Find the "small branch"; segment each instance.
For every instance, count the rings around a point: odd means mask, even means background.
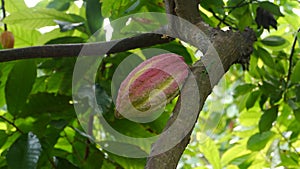
[[[2,17],[3,20],[6,16],[5,2],[5,1],[6,0],[1,0],[2,9],[1,7],[3,15],[3,19]],[[7,31],[7,24],[4,24],[4,30]]]
[[[20,132],[22,135],[24,133],[21,129],[17,127],[14,123],[10,121],[3,116],[0,116],[0,120],[1,119],[5,121],[11,125],[16,128],[16,130]]]
[[[71,44],[64,44],[52,45],[38,46],[22,48],[10,49],[0,50],[0,62],[4,62],[16,60],[36,58],[56,58],[69,57],[88,56],[97,56],[101,55],[121,52],[137,48],[148,47],[153,45],[167,43],[173,40],[173,38],[163,38],[162,35],[153,33],[146,33],[137,36],[124,39],[111,41],[107,42],[85,43]]]
[[[281,136],[288,144],[295,152],[298,156],[299,158],[300,156],[300,154],[297,150],[290,142],[284,135],[281,131],[278,126],[274,125],[276,126],[274,126],[278,132]]]
[[[250,2],[240,1],[237,5],[233,6],[226,6],[222,8],[233,8],[233,10],[237,8],[239,8],[249,4],[250,3],[257,1],[255,0],[250,0]]]
[[[83,163],[83,159],[81,159],[81,155],[80,154],[77,150],[75,145],[74,145],[73,141],[69,139],[68,134],[64,131],[63,131],[65,135],[65,137],[69,143],[71,146],[72,144],[73,149],[73,153],[76,158],[81,162],[79,163]]]
[[[94,115],[92,113],[89,117],[88,125],[88,129],[87,134],[90,136],[92,136],[93,128],[94,119]],[[85,151],[84,160],[87,160],[88,157],[90,152],[90,145],[91,143],[88,137],[86,141],[86,146]]]
[[[221,27],[220,26],[221,23],[225,24],[225,25],[230,27],[235,30],[239,30],[237,28],[233,28],[232,25],[228,24],[225,20],[225,19],[227,15],[224,16],[222,20],[218,15],[217,17],[216,13],[211,9],[209,9],[209,10],[217,20],[221,21],[220,22],[217,26],[217,27]]]
[[[226,19],[229,14],[230,14],[236,9],[244,6],[247,5],[253,1],[247,2],[242,1],[240,2],[235,6],[231,7],[223,7],[226,8],[233,8],[228,12],[229,13],[222,18],[224,19],[221,19],[219,25],[218,23],[218,28],[222,22],[223,23],[226,25],[225,22]]]
[[[287,78],[287,84],[290,80],[290,77],[292,72],[293,62],[293,57],[294,53],[297,40],[297,33],[298,33],[300,32],[300,28],[299,28],[295,36],[291,51],[289,59],[289,68]]]

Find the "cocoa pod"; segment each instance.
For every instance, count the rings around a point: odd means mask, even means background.
[[[0,36],[0,42],[3,48],[5,49],[9,48],[13,48],[14,46],[14,37],[12,32],[8,31],[4,31]]]
[[[154,112],[159,110],[162,108],[179,94],[180,89],[184,83],[189,73],[188,65],[184,61],[183,57],[176,54],[170,53],[165,54],[161,54],[153,57],[143,62],[133,69],[121,84],[119,89],[118,94],[116,101],[116,109],[115,116],[119,118],[123,116],[126,117],[145,117],[150,115]]]

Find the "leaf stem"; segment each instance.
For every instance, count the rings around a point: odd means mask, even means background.
[[[0,116],[0,120],[1,119],[8,123],[14,127],[15,127],[17,131],[18,131],[22,134],[23,134],[25,133],[12,122],[4,117],[5,116]]]
[[[300,28],[299,28],[294,39],[294,40],[291,51],[289,59],[289,68],[287,78],[287,85],[290,80],[290,78],[292,71],[293,61],[293,57],[295,50],[295,48],[297,40],[297,33],[298,33],[300,32]]]
[[[3,16],[3,20],[6,16],[5,4],[5,0],[1,0],[2,10]],[[7,31],[7,24],[4,23],[4,30]]]

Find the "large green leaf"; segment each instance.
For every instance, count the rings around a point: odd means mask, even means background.
[[[247,149],[254,151],[258,151],[264,148],[268,142],[272,137],[274,134],[270,131],[266,131],[268,132],[258,133],[257,133],[251,136],[248,141],[247,144]]]
[[[259,122],[259,129],[261,133],[267,131],[271,130],[272,124],[277,118],[278,114],[278,107],[276,106],[277,107],[273,107],[263,112],[265,113],[261,116],[261,118]]]
[[[12,114],[17,114],[22,108],[25,104],[28,96],[31,91],[37,75],[35,62],[32,60],[27,60],[25,61],[19,61],[15,64],[10,73],[6,82],[5,91],[5,95],[8,111]]]
[[[37,93],[39,94],[30,95],[30,96],[27,103],[24,107],[20,116],[25,117],[30,115],[31,116],[41,116],[42,113],[50,113],[52,119],[68,119],[72,118],[76,115],[73,111],[73,107],[70,103],[71,97],[66,96],[62,95],[57,95],[49,93]]]
[[[300,108],[296,110],[293,110],[295,118],[296,118],[299,123],[300,121]]]
[[[47,26],[52,26],[56,25],[55,20],[64,21],[66,22],[77,23],[83,22],[84,20],[83,18],[77,15],[71,14],[67,14],[63,12],[58,11],[54,9],[39,9],[29,8],[31,9],[24,10],[17,12],[13,13],[5,18],[3,22],[10,25],[11,24],[18,24],[23,26],[24,27],[31,29],[39,28]]]
[[[101,12],[101,8],[102,4],[99,0],[87,0],[86,5],[86,15],[87,21],[91,34],[93,34],[100,29],[103,23],[104,18],[103,17]]]
[[[8,75],[13,67],[15,65],[12,63],[1,63],[0,66],[0,107],[1,107],[6,103],[5,98],[5,86],[8,76]]]
[[[221,163],[220,158],[219,151],[216,145],[212,139],[206,136],[202,135],[202,137],[204,137],[199,139],[202,140],[203,138],[203,141],[199,146],[200,151],[202,152],[205,157],[213,167],[215,169],[221,169]]]
[[[259,98],[261,94],[261,92],[259,91],[255,91],[251,93],[250,93],[249,97],[247,99],[246,104],[246,108],[249,109],[253,107],[256,102]]]
[[[10,25],[9,28],[11,32],[13,32],[15,39],[15,43],[14,47],[16,48],[23,47],[33,46],[36,45],[38,38],[41,37],[41,33],[37,30],[33,29],[29,30],[24,27],[21,25]]]
[[[300,81],[300,61],[298,61],[292,72],[291,77],[291,82],[297,84],[298,83],[299,85]]]
[[[222,155],[222,159],[221,160],[222,166],[225,166],[235,159],[238,159],[236,158],[240,157],[250,154],[250,151],[246,149],[246,145],[244,144],[235,144],[234,146],[229,149]]]
[[[263,60],[264,64],[271,68],[275,68],[275,63],[270,53],[266,50],[260,47],[258,47],[257,52],[256,54]]]
[[[239,120],[241,124],[241,125],[246,126],[257,126],[257,121],[259,120],[260,112],[256,111],[251,111],[251,110],[249,111],[243,111],[240,115]]]
[[[7,159],[8,167],[11,169],[35,169],[42,150],[40,142],[36,135],[32,134],[34,133],[29,132],[28,134],[25,134],[20,137],[10,148],[7,154]]]
[[[70,2],[74,0],[54,0],[50,2],[47,6],[47,8],[53,8],[59,11],[63,11],[67,10],[70,6]]]
[[[127,9],[132,5],[134,4],[134,1],[122,0],[102,0],[102,15],[105,17],[112,17],[114,19],[119,17],[123,15],[126,9]]]
[[[10,14],[11,13],[24,10],[27,9],[28,9],[28,8],[25,3],[24,0],[5,0],[5,6],[6,12],[7,10]]]
[[[242,84],[244,85],[239,85],[239,86],[235,88],[234,93],[234,97],[236,97],[242,95],[243,95],[250,92],[255,88],[256,88],[256,85],[252,84]]]
[[[146,163],[146,158],[128,158],[120,156],[107,152],[107,153],[111,159],[112,159],[118,163],[121,167],[121,168],[128,169],[139,169],[144,168],[144,167]],[[115,148],[120,148],[120,150],[123,150],[121,149],[125,147],[121,144],[117,142],[109,142],[110,145],[115,146],[117,147]],[[130,147],[133,148],[130,150],[140,152],[139,148],[138,148],[134,146]],[[105,145],[105,143],[101,143],[101,145]],[[128,151],[128,149],[124,150],[127,151]],[[113,168],[117,168],[119,167],[115,167]],[[127,144],[126,148],[128,146]]]
[[[267,37],[261,40],[261,41],[264,45],[271,46],[280,46],[286,43],[286,40],[280,36],[271,36]]]

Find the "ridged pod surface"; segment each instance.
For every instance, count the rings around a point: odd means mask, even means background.
[[[184,61],[183,57],[176,54],[170,53],[165,54],[161,54],[153,57],[143,62],[133,69],[121,84],[119,89],[117,98],[116,103],[116,117],[120,117],[124,116],[129,117],[142,117],[147,116],[163,107],[178,95],[180,89],[184,83],[187,76],[189,72],[187,64]]]
[[[8,48],[13,48],[14,46],[14,37],[12,32],[8,31],[4,31],[0,36],[0,42],[3,48],[7,49]]]

